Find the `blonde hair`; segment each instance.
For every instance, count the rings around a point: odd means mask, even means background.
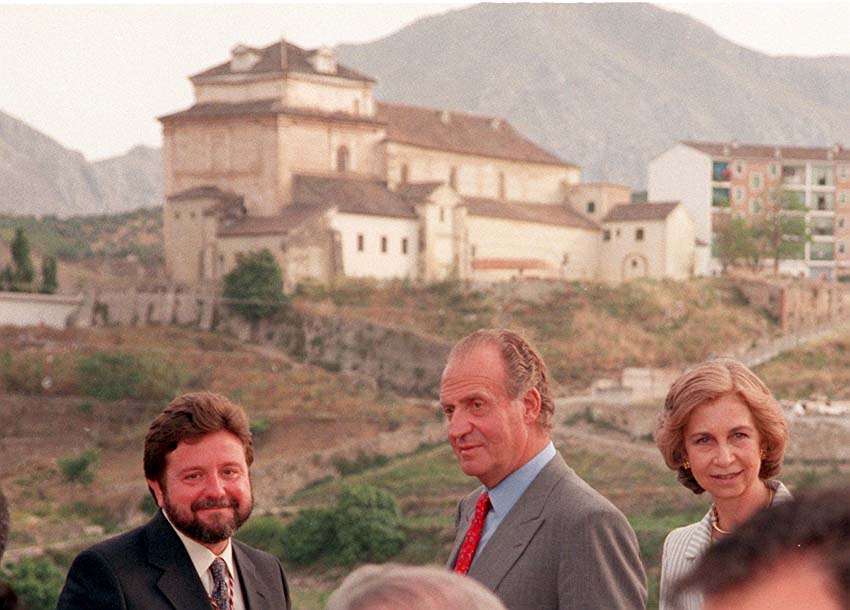
[[[759,473],[761,480],[773,477],[780,471],[788,437],[788,425],[781,407],[762,380],[740,362],[732,358],[723,357],[706,361],[686,372],[674,381],[666,397],[664,408],[658,418],[655,441],[668,467],[676,471],[679,482],[699,495],[704,491],[689,469],[684,468],[685,457],[684,432],[691,414],[698,407],[727,395],[736,395],[746,404],[752,415],[761,439],[764,455]]]

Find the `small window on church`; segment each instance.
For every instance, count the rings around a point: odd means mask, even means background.
[[[340,146],[337,150],[337,172],[344,172],[348,171],[349,167],[350,156],[349,149],[345,146]]]
[[[642,228],[637,228],[635,232],[635,240],[638,241],[643,241],[644,237],[644,229]]]
[[[408,252],[408,239],[406,238],[402,238],[401,243],[401,248],[402,254],[407,254]]]
[[[587,212],[588,214],[592,214],[596,212],[595,202],[593,201],[588,201],[586,206]]]
[[[388,248],[388,241],[386,236],[382,236],[381,239],[381,251],[382,253],[386,253]]]
[[[357,251],[359,252],[363,252],[364,250],[364,238],[363,234],[358,234],[357,237]]]
[[[611,232],[608,228],[603,231],[603,241],[610,241],[611,239]]]

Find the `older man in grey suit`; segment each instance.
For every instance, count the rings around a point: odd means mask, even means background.
[[[440,386],[440,400],[448,421],[448,438],[464,473],[477,478],[484,485],[459,502],[456,518],[456,538],[447,567],[479,580],[499,596],[509,610],[633,610],[646,608],[646,580],[634,532],[621,512],[573,472],[556,451],[549,437],[554,407],[544,362],[531,345],[516,333],[501,328],[476,331],[459,342],[450,353]]]

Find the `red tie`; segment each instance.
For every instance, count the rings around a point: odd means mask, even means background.
[[[492,506],[487,492],[485,491],[478,499],[475,508],[474,515],[459,552],[454,570],[456,573],[467,574],[479,543],[482,533],[484,521],[487,513]]]

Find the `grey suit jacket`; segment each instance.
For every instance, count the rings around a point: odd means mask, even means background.
[[[712,542],[711,509],[701,520],[695,523],[672,530],[665,539],[662,554],[662,568],[660,582],[660,610],[701,610],[703,603],[703,597],[698,591],[690,591],[675,600],[669,598],[676,582],[690,572],[700,557],[707,551]],[[767,482],[775,491],[774,502],[783,502],[793,498],[788,490],[780,481],[772,480]]]
[[[56,610],[210,610],[210,601],[183,543],[160,511],[149,523],[144,526],[97,544],[79,554],[71,566]],[[248,610],[290,610],[289,590],[281,564],[276,557],[232,539],[234,557]]]
[[[542,470],[498,527],[472,564],[469,573],[499,596],[509,610],[636,610],[645,608],[647,594],[645,573],[640,558],[636,536],[623,514],[568,467],[560,455],[556,455]],[[475,503],[484,488],[479,488],[461,501],[458,507],[455,542],[447,566],[453,568],[464,536],[470,524]]]

